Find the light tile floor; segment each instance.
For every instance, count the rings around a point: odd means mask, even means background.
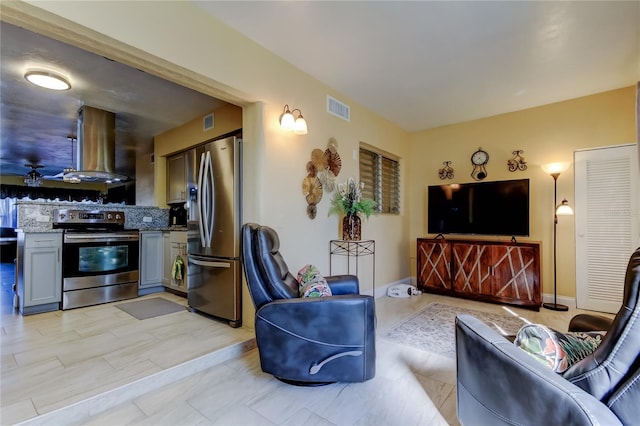
[[[569,319],[580,311],[572,309],[566,313],[543,310],[538,312],[434,295],[423,294],[409,299],[378,298],[376,302],[377,330],[377,357],[375,378],[364,383],[340,383],[322,387],[306,388],[287,385],[260,371],[257,351],[248,344],[231,359],[223,357],[209,367],[197,369],[153,390],[127,396],[128,383],[135,382],[144,387],[145,379],[198,361],[190,361],[234,344],[250,341],[253,335],[250,329],[232,329],[224,324],[187,311],[143,321],[139,321],[109,304],[86,308],[23,317],[14,314],[12,309],[2,309],[1,425],[24,421],[35,424],[79,424],[102,425],[144,424],[157,425],[200,424],[241,425],[349,425],[433,425],[458,424],[455,412],[455,360],[388,341],[380,336],[392,325],[435,302],[489,312],[509,313],[562,330],[566,329]],[[99,400],[89,409],[93,416],[63,416],[71,412],[67,407],[104,392],[109,399],[121,391],[124,402],[102,412]],[[184,299],[162,292],[162,296],[186,305]],[[34,417],[46,413],[51,417]]]

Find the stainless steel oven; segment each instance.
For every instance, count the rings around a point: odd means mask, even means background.
[[[58,210],[55,215],[54,227],[64,228],[62,256],[63,291],[62,300],[62,310],[138,297],[139,259],[139,234],[137,230],[124,230],[124,212]]]

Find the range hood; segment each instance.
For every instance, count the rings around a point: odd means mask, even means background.
[[[115,114],[111,112],[84,105],[78,110],[78,122],[77,133],[78,137],[77,152],[77,165],[75,171],[70,171],[64,175],[65,179],[78,179],[82,181],[110,183],[129,180],[127,176],[115,172]]]

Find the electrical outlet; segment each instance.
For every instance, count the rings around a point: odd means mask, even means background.
[[[143,218],[143,222],[146,223],[151,223],[153,220],[153,218],[149,216],[144,216]]]

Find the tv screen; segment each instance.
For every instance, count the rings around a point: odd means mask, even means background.
[[[434,234],[469,234],[486,235],[529,236],[529,179],[474,183],[441,185],[428,186],[428,232]]]

